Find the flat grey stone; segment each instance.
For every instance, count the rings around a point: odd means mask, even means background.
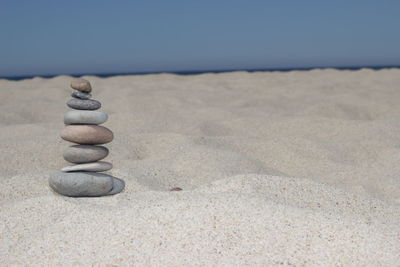
[[[93,96],[89,93],[87,93],[76,90],[75,89],[71,95],[71,96],[75,98],[82,99],[86,100],[91,98]]]
[[[64,150],[63,155],[64,159],[69,162],[74,163],[83,163],[94,162],[105,158],[109,154],[109,150],[105,147],[104,146],[84,145],[74,145],[69,147],[68,147]]]
[[[76,90],[87,92],[91,92],[92,88],[90,82],[82,78],[77,78],[71,81],[71,88],[75,89]]]
[[[99,172],[106,171],[112,169],[112,164],[108,162],[98,161],[96,162],[86,163],[69,166],[62,168],[61,171],[66,172],[82,171]]]
[[[121,179],[114,177],[113,182],[113,188],[109,193],[108,191],[108,195],[112,195],[122,192],[125,187],[125,182]]]
[[[64,114],[64,123],[68,125],[71,124],[91,124],[98,125],[103,123],[107,121],[108,117],[107,113],[97,111],[77,110],[72,110],[74,111],[69,111]]]
[[[92,172],[57,172],[50,175],[49,180],[49,184],[52,189],[56,192],[63,195],[73,197],[92,197],[108,195],[112,190],[114,186],[114,177],[109,175],[100,173]]]
[[[101,107],[101,103],[99,101],[90,99],[86,100],[74,98],[72,99],[71,99],[67,102],[67,106],[74,109],[83,110],[96,110],[100,108]]]

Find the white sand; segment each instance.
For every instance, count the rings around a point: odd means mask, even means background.
[[[98,198],[67,198],[54,194],[47,185],[48,174],[66,165],[61,153],[68,143],[59,138],[65,105],[71,91],[68,87],[71,77],[62,76],[51,79],[36,78],[17,82],[0,79],[0,265],[43,265],[52,266],[103,265],[170,266],[295,265],[400,266],[400,69],[377,71],[368,70],[354,71],[320,70],[288,72],[250,73],[242,72],[188,76],[166,75],[123,76],[110,78],[87,77],[94,88],[94,97],[103,103],[102,110],[110,114],[109,121],[104,125],[114,131],[115,139],[109,146],[111,154],[106,159],[114,164],[112,174],[125,180],[128,188],[117,196]],[[181,187],[184,191],[168,192],[171,187]]]

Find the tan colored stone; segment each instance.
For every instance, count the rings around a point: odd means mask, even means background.
[[[113,139],[113,132],[107,128],[102,126],[92,125],[67,125],[63,130],[61,134],[61,138],[68,141],[80,144],[92,145],[110,143]]]
[[[75,89],[76,90],[89,93],[92,90],[90,82],[82,78],[78,78],[71,81],[71,88]]]

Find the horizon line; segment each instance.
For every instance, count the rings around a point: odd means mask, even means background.
[[[239,71],[256,72],[275,72],[273,71],[282,72],[286,72],[299,70],[303,71],[305,70],[326,69],[349,70],[371,69],[376,70],[398,68],[400,68],[400,65],[354,65],[352,66],[323,66],[301,67],[265,68],[247,68],[225,69],[192,70],[162,71],[154,71],[132,72],[111,72],[93,73],[89,72],[83,73],[68,73],[48,74],[24,75],[0,76],[0,79],[3,79],[16,81],[38,77],[43,78],[51,78],[64,75],[75,77],[88,76],[95,76],[99,77],[104,78],[115,76],[140,75],[163,74],[190,75],[194,75],[210,73],[223,73]]]

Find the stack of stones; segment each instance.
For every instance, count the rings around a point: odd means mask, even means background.
[[[112,164],[104,161],[98,161],[103,159],[108,155],[109,151],[106,147],[97,145],[109,143],[113,140],[113,133],[105,127],[99,125],[107,121],[108,117],[106,113],[97,111],[101,106],[101,102],[91,99],[91,93],[92,89],[90,83],[84,79],[76,79],[71,82],[71,86],[74,90],[71,96],[74,97],[67,102],[67,106],[74,109],[65,113],[64,118],[65,127],[61,134],[62,139],[78,144],[66,148],[63,155],[64,159],[69,162],[76,164],[62,168],[60,172],[53,173],[49,179],[49,184],[52,189],[58,193],[66,196],[75,197],[89,197],[111,195],[119,193],[123,190],[125,185],[124,181],[110,175],[98,172],[108,171],[112,168]]]

